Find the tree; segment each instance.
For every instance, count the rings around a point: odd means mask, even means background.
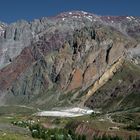
[[[86,140],[86,136],[84,135],[82,135],[82,140]]]
[[[78,139],[76,140],[82,140],[82,139],[81,135],[78,135]]]
[[[69,128],[68,133],[71,137],[73,140],[77,139],[76,138],[76,135],[74,131],[70,129]]]

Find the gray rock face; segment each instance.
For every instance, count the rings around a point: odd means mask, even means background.
[[[14,23],[12,24],[7,27],[6,28],[4,32],[4,36],[1,37],[0,50],[1,48],[0,64],[0,68],[1,68],[9,64],[13,59],[14,58],[18,55],[20,54],[20,53],[25,47],[30,45],[31,43],[32,38],[33,40],[33,34],[31,29],[30,28],[30,24],[28,22],[24,21],[20,21],[16,23]]]
[[[5,27],[5,25],[4,24],[0,24],[0,53],[0,68],[2,68],[10,63],[13,59],[14,58],[19,55],[22,50],[26,47],[30,45],[32,41],[34,42],[38,40],[38,36],[40,36],[46,32],[53,32],[57,29],[60,31],[71,31],[75,29],[79,29],[84,27],[88,27],[94,24],[98,25],[102,24],[113,27],[120,31],[124,34],[129,35],[133,37],[137,37],[138,38],[140,34],[139,29],[140,31],[139,23],[140,25],[140,19],[137,17],[131,17],[133,16],[127,17],[103,17],[88,13],[86,12],[75,11],[71,12],[63,13],[55,17],[51,18],[47,18],[37,19],[32,22],[28,22],[23,20],[11,24]]]
[[[139,31],[134,28],[140,26],[139,18],[129,17],[103,17],[84,12],[74,11],[76,12],[70,12],[64,13],[52,18],[47,18],[37,19],[32,22],[20,21],[11,24],[6,27],[0,39],[0,91],[5,94],[5,102],[14,104],[21,103],[37,104],[42,105],[51,103],[52,106],[65,102],[65,96],[69,94],[69,104],[73,104],[74,100],[81,100],[80,96],[104,74],[108,69],[121,58],[130,60],[139,56]],[[131,29],[135,32],[137,34],[132,34]],[[55,103],[50,101],[55,98]]]

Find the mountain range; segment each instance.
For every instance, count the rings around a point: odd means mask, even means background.
[[[0,105],[17,105],[36,106],[37,108],[50,109],[57,107],[87,107],[104,111],[104,112],[120,110],[135,109],[140,107],[139,98],[140,100],[140,17],[128,16],[100,16],[82,11],[74,11],[70,12],[65,12],[53,17],[44,17],[30,22],[23,20],[18,21],[14,23],[8,24],[0,22]]]

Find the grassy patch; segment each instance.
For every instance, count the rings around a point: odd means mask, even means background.
[[[36,112],[36,109],[26,107],[22,106],[0,106],[0,116],[5,115],[11,115],[9,114],[14,115],[14,114],[17,115],[22,114],[26,115],[30,115]]]
[[[15,133],[5,132],[0,132],[0,140],[35,140],[31,137],[33,136],[23,135]]]

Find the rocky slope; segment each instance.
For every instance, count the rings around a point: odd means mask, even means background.
[[[85,105],[90,107],[91,108],[99,108],[106,112],[111,111],[115,111],[113,110],[120,111],[129,109],[133,109],[139,107],[140,107],[139,99],[140,99],[140,76],[140,70],[139,66],[133,64],[129,62],[125,62],[121,68],[117,71],[116,72],[113,77],[111,76],[105,84],[97,90],[95,90],[91,93],[95,93],[91,95],[85,103]],[[103,102],[98,102],[100,100]],[[92,87],[91,89],[93,89]]]
[[[110,79],[112,77],[123,67],[126,62],[129,62],[133,65],[139,68],[140,58],[140,43],[139,39],[140,35],[140,17],[128,17],[96,16],[98,15],[77,11],[72,12],[66,12],[54,17],[38,19],[31,22],[24,21],[22,20],[12,24],[3,26],[0,29],[1,34],[0,39],[0,101],[1,105],[6,104],[24,104],[32,106],[36,105],[43,108],[49,108],[61,106],[70,106],[85,105],[93,108],[96,107],[102,107],[102,105],[110,96],[110,92],[107,94],[100,94],[101,98],[95,97],[94,99],[94,93],[101,89]],[[123,87],[125,92],[126,88],[122,86],[122,93],[125,98],[129,95],[123,91]],[[135,88],[138,89],[139,85],[139,80],[138,83]],[[116,91],[112,91],[111,94],[116,93]],[[137,77],[140,77],[139,71]],[[93,98],[93,102],[89,101]],[[132,74],[132,79],[135,79]]]

